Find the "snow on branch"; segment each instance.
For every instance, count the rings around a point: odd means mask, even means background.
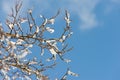
[[[47,18],[43,16],[45,15],[40,15],[41,18],[38,17],[40,20],[42,17],[43,21],[40,25],[36,23],[36,19],[34,18],[33,11],[32,9],[28,9],[28,11],[26,14],[26,16],[21,16],[20,11],[22,7],[22,3],[21,1],[17,1],[14,8],[10,9],[12,10],[12,13],[8,15],[10,17],[8,18],[7,18],[5,23],[8,28],[8,31],[4,30],[4,27],[1,22],[0,25],[0,75],[1,79],[6,80],[14,79],[12,80],[14,80],[22,78],[23,79],[28,80],[32,80],[32,76],[35,75],[37,80],[47,80],[49,79],[48,76],[44,75],[43,72],[50,68],[53,68],[56,64],[57,63],[50,64],[52,65],[47,65],[43,64],[40,60],[44,55],[45,54],[51,54],[51,57],[47,57],[47,61],[52,61],[53,59],[56,63],[56,59],[59,59],[67,63],[71,62],[71,60],[64,58],[64,54],[68,52],[74,48],[69,46],[68,44],[66,44],[68,38],[70,38],[73,33],[70,24],[71,20],[70,19],[70,15],[68,11],[66,9],[65,11],[65,15],[64,19],[66,24],[60,36],[56,37],[52,37],[48,38],[45,37],[45,32],[49,32],[49,34],[50,34],[54,33],[55,29],[51,27],[53,24],[54,26],[55,21],[57,17],[60,13],[60,10],[53,16],[51,18]],[[32,48],[35,46],[38,46],[41,50],[41,54],[38,58],[34,56],[33,55],[32,58],[27,57],[30,55],[35,53],[32,52]],[[79,76],[69,70],[68,69],[66,73],[61,80],[64,80],[64,77],[65,79],[67,75]],[[47,49],[49,52],[50,53],[45,53],[46,51]],[[51,26],[47,27],[50,23],[51,25]],[[40,52],[36,53],[34,54],[40,54],[38,53]],[[27,28],[27,30],[24,29]],[[59,48],[58,46],[59,43]],[[64,47],[63,45],[64,43]]]
[[[79,75],[73,72],[68,68],[66,72],[60,80],[67,80],[67,76],[73,76],[78,77]]]

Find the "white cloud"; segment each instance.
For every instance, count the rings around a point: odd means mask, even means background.
[[[11,9],[13,5],[13,0],[3,0],[2,3],[2,9],[5,14],[10,14],[11,13]]]
[[[120,0],[111,0],[111,2],[118,3],[116,4],[120,3]]]
[[[99,1],[97,0],[75,0],[77,1],[72,1],[70,2],[75,4],[71,6],[73,6],[72,10],[73,9],[79,16],[80,21],[81,25],[80,23],[80,29],[84,30],[89,29],[91,29],[97,26],[98,23],[95,12],[94,13],[95,8]]]
[[[86,13],[80,14],[82,13],[79,14],[81,17],[80,16],[81,22],[80,28],[84,30],[89,29],[91,29],[97,26],[98,22],[96,19],[96,17],[94,13],[88,13],[90,12]]]
[[[2,1],[2,5],[0,7],[2,7],[3,14],[4,12],[5,14],[6,15],[11,14],[11,9],[14,8],[16,2],[18,1],[22,1],[23,2],[22,7],[22,11],[24,11],[28,9],[28,8],[32,8],[30,7],[31,5],[29,4],[31,4],[29,0],[2,0],[1,3]]]
[[[106,5],[104,9],[104,13],[108,15],[109,14],[111,14],[116,11],[119,11],[120,7],[120,0],[109,0],[111,1],[106,1],[108,2],[104,5]]]

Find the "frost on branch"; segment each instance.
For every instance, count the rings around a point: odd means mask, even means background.
[[[73,76],[78,77],[79,75],[73,72],[68,68],[66,72],[60,80],[67,80],[67,76]]]
[[[56,64],[57,63],[51,63],[53,64],[45,65],[40,59],[45,55],[43,54],[48,54],[50,53],[52,55],[49,57],[47,57],[47,61],[52,61],[56,62],[56,59],[59,59],[67,63],[71,62],[71,60],[64,58],[64,54],[72,50],[72,46],[71,48],[69,48],[67,43],[66,42],[67,39],[70,38],[73,33],[70,24],[71,20],[70,19],[70,15],[68,11],[66,9],[64,19],[66,24],[63,31],[60,36],[56,37],[51,37],[50,35],[47,39],[45,36],[45,33],[48,32],[52,35],[52,33],[55,33],[55,29],[50,26],[54,25],[54,24],[57,17],[60,13],[60,9],[56,14],[56,15],[50,18],[47,18],[42,15],[40,15],[41,18],[39,18],[40,20],[42,17],[43,22],[42,21],[41,25],[37,24],[35,19],[33,15],[33,10],[31,9],[29,9],[25,16],[21,16],[20,12],[22,4],[22,2],[21,1],[17,1],[14,8],[12,8],[12,12],[8,17],[10,18],[7,18],[5,23],[8,28],[8,32],[3,29],[5,27],[1,24],[3,23],[0,23],[0,78],[3,80],[9,80],[13,79],[14,80],[19,79],[32,80],[32,79],[34,75],[37,80],[48,80],[50,76],[46,76],[43,72],[44,72],[50,68],[53,68]],[[31,50],[34,46],[38,46],[41,50],[41,54],[38,58],[34,56],[33,55],[32,58],[27,57],[30,55],[35,53],[32,52]],[[79,76],[69,70],[68,70],[61,80],[65,80],[66,76],[68,75]],[[45,53],[46,51],[47,49],[49,52],[49,53]],[[36,53],[34,54],[39,54],[39,53],[40,52]],[[23,29],[26,28],[27,28],[27,30]],[[58,46],[59,43],[59,48]]]

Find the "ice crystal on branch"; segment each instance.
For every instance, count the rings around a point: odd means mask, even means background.
[[[4,25],[3,27],[2,23],[0,23],[0,75],[1,73],[0,78],[4,80],[8,80],[12,79],[14,80],[19,79],[32,80],[32,76],[35,76],[36,79],[41,80],[48,80],[50,76],[46,76],[43,72],[49,69],[49,68],[53,68],[56,64],[57,63],[54,63],[47,65],[46,65],[40,60],[42,56],[45,56],[42,54],[48,54],[50,53],[52,55],[49,57],[47,57],[47,61],[51,61],[54,60],[54,62],[56,62],[56,59],[59,59],[67,63],[71,62],[71,60],[64,58],[64,54],[73,49],[71,48],[73,47],[69,48],[67,43],[66,40],[71,37],[72,33],[73,34],[70,24],[71,20],[70,19],[70,15],[68,11],[66,9],[65,14],[65,18],[64,18],[66,23],[65,27],[61,33],[61,35],[57,37],[51,37],[51,36],[48,38],[45,37],[45,32],[49,32],[49,34],[54,33],[55,33],[55,29],[50,26],[51,24],[54,25],[56,19],[60,12],[60,9],[56,14],[56,15],[50,18],[47,18],[42,15],[39,16],[43,19],[43,21],[40,25],[36,23],[36,19],[34,18],[33,11],[32,9],[29,9],[27,13],[26,12],[27,16],[23,17],[20,16],[20,12],[22,4],[22,2],[21,1],[17,1],[14,8],[12,8],[12,13],[10,14],[8,19],[6,19],[6,26],[8,27],[8,31],[3,30]],[[34,56],[34,55],[30,58],[27,56],[34,54],[39,54],[39,52],[37,53],[32,52],[32,50],[31,50],[34,46],[38,46],[41,50],[41,55],[39,55],[39,58]],[[65,73],[68,75],[71,75],[76,76],[78,75],[74,73],[69,70]],[[49,52],[49,53],[46,53],[46,50],[50,51]],[[24,28],[27,28],[27,30],[24,30]],[[66,75],[62,77],[64,78]],[[25,24],[27,23],[28,25]],[[59,43],[59,48],[58,46]],[[65,44],[64,46],[62,45]],[[49,28],[48,26],[49,24]]]

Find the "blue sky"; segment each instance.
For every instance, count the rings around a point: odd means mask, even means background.
[[[72,37],[68,42],[70,43],[70,46],[74,46],[74,49],[69,54],[65,55],[73,61],[66,66],[70,67],[72,71],[77,73],[81,75],[80,76],[76,78],[77,77],[70,77],[71,79],[69,80],[120,80],[120,0],[59,0],[61,1],[55,0],[24,0],[23,11],[23,13],[26,9],[31,8],[35,9],[34,10],[34,14],[36,18],[40,15],[38,14],[43,14],[48,17],[56,13],[59,8],[61,9],[61,13],[58,17],[56,23],[54,27],[56,27],[56,31],[62,26],[64,26],[64,22],[62,17],[64,17],[64,10],[66,9],[70,11],[72,21],[71,25],[73,28],[74,35]],[[13,0],[1,0],[0,3],[0,14],[1,12],[0,17],[1,22],[4,22],[5,17],[6,19],[6,13],[7,15],[10,11],[9,5],[10,6],[12,6],[13,2]],[[52,71],[58,70],[58,72],[53,76],[59,75],[59,73],[64,71],[66,70],[62,68],[65,64],[60,61],[57,62],[61,62],[58,68],[57,68]],[[35,51],[38,49],[34,49]]]

